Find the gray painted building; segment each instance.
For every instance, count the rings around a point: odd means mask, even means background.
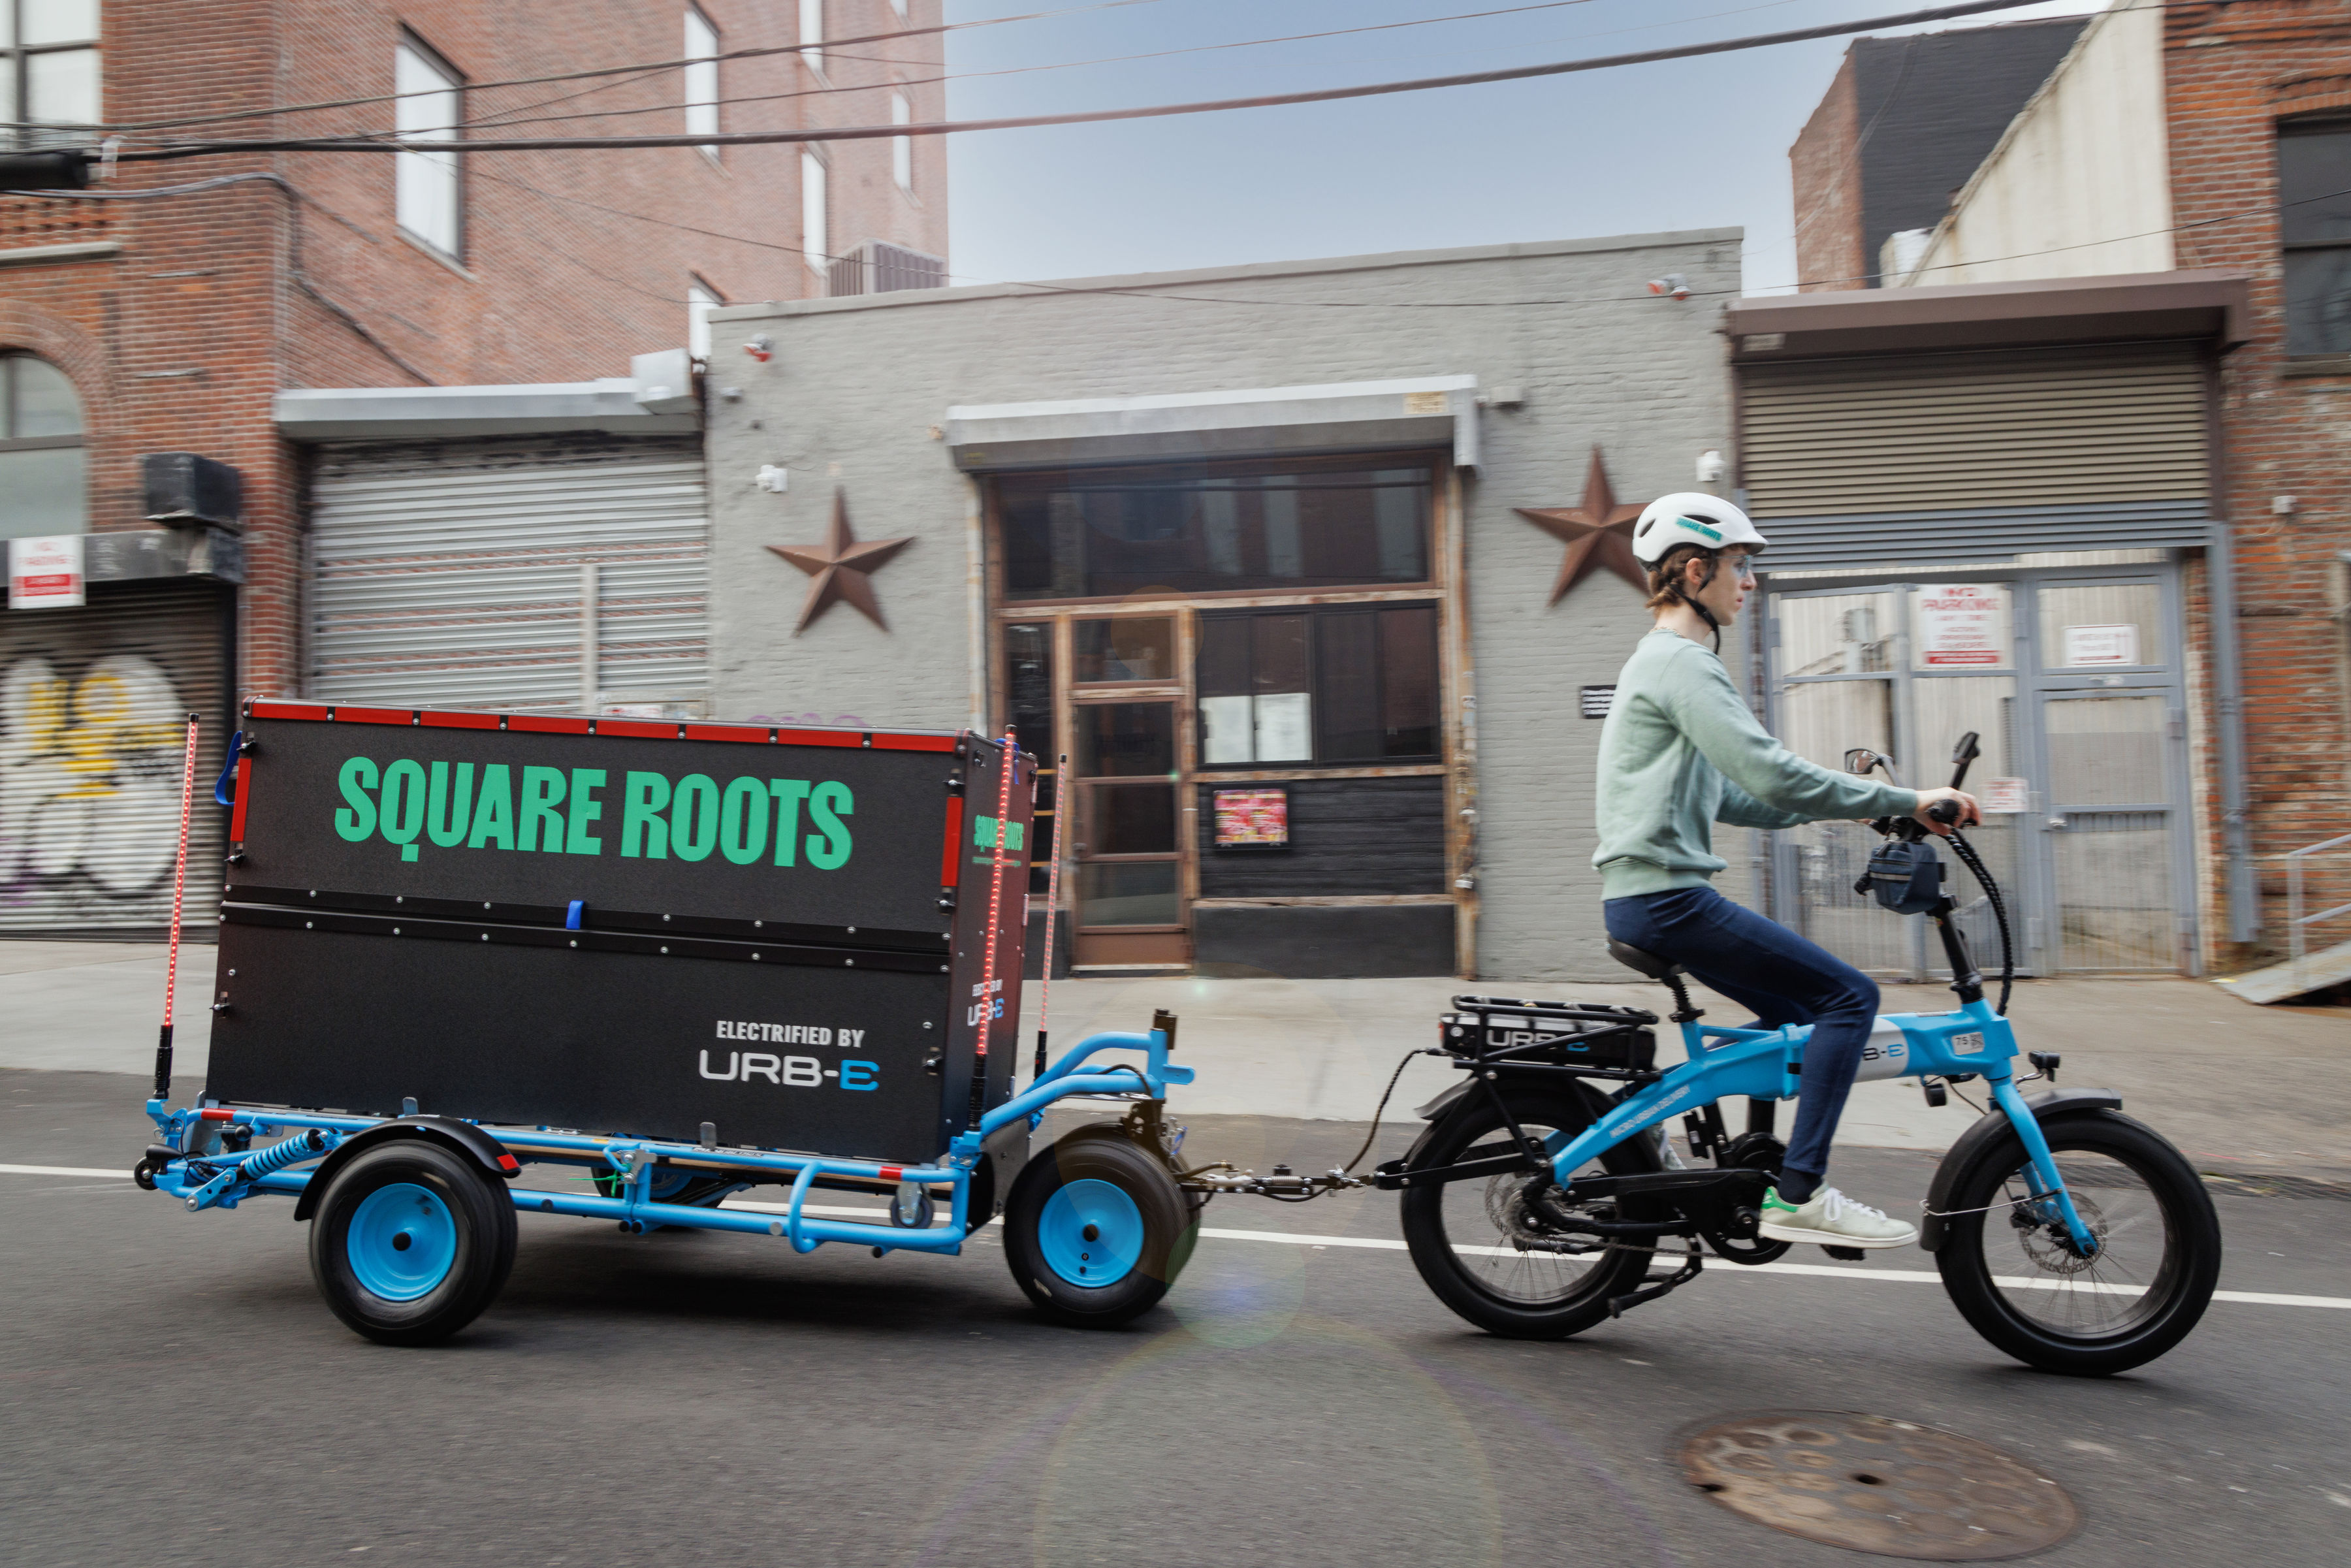
[[[1581,716],[1580,688],[1608,685],[1646,619],[1636,588],[1599,562],[1552,603],[1567,545],[1519,512],[1585,506],[1595,448],[1620,504],[1691,486],[1700,455],[1731,444],[1719,303],[1738,287],[1739,231],[1720,229],[726,308],[716,312],[706,402],[711,506],[710,711],[780,724],[1019,727],[1028,749],[1074,759],[1042,805],[1071,807],[1061,890],[1080,967],[1342,975],[1457,972],[1513,981],[1610,977],[1591,854],[1596,719]],[[1747,893],[1747,851],[1726,832],[1727,891]],[[860,544],[905,539],[893,552],[860,553],[833,531],[837,514]],[[1672,273],[1687,280],[1687,299],[1645,287]]]

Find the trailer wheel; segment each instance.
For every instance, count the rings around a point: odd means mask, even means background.
[[[1163,1297],[1189,1255],[1193,1216],[1166,1166],[1110,1127],[1073,1132],[1029,1162],[1014,1181],[1005,1213],[1007,1259],[1017,1282],[1046,1318],[1071,1326],[1112,1328],[1146,1312]]]
[[[368,1150],[336,1173],[318,1208],[309,1240],[313,1274],[330,1310],[353,1331],[381,1343],[410,1346],[438,1343],[465,1327],[491,1302],[507,1280],[516,1251],[517,1224],[511,1198],[456,1155],[422,1138],[401,1138]]]

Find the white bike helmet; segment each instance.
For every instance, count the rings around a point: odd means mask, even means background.
[[[1672,547],[1693,544],[1711,551],[1743,544],[1750,553],[1761,553],[1768,543],[1741,508],[1726,500],[1699,491],[1668,494],[1647,504],[1635,525],[1632,538],[1634,555],[1646,565],[1655,565]]]

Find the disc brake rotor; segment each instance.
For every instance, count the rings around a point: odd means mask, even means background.
[[[2014,1211],[2019,1246],[2032,1265],[2041,1272],[2071,1277],[2092,1268],[2104,1254],[2109,1224],[2095,1200],[2078,1191],[2069,1190],[2076,1212],[2096,1245],[2087,1256],[2075,1249],[2053,1199],[2020,1201]],[[2046,1218],[2034,1211],[2047,1209]]]

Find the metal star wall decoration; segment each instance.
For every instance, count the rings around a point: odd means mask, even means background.
[[[1581,505],[1570,508],[1517,508],[1519,514],[1568,545],[1548,603],[1555,606],[1582,577],[1596,566],[1606,566],[1646,594],[1648,575],[1631,549],[1631,527],[1644,508],[1639,505],[1617,503],[1598,447],[1594,444]]]
[[[838,486],[827,541],[822,547],[765,547],[813,579],[794,636],[799,635],[836,601],[853,605],[883,632],[889,631],[868,575],[914,539],[912,536],[887,540],[858,541],[852,534],[846,511],[845,491]]]

